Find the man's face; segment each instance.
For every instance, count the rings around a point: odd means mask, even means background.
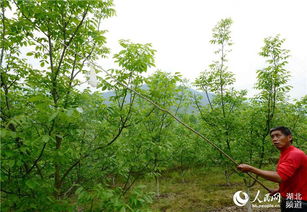
[[[287,147],[291,145],[292,136],[290,135],[287,136],[282,133],[281,131],[277,130],[272,132],[271,133],[271,138],[274,145],[277,149],[282,150],[286,149]]]

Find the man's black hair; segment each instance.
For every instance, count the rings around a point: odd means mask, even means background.
[[[287,136],[289,135],[293,135],[292,134],[289,128],[283,126],[280,126],[270,129],[270,134],[274,131],[281,131],[281,133]],[[293,142],[292,138],[290,142],[292,143]]]

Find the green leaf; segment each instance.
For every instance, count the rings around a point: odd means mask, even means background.
[[[30,179],[28,180],[27,180],[25,184],[31,189],[34,189],[35,188],[37,184],[35,183],[36,182],[31,179]]]
[[[47,143],[50,139],[50,136],[48,135],[43,135],[45,136],[41,136],[43,137],[41,138],[43,143]]]
[[[13,160],[8,160],[7,163],[10,168],[13,168],[14,164],[15,166],[15,161]]]
[[[60,111],[57,111],[53,113],[50,117],[48,121],[49,121],[49,122],[53,120],[58,116],[59,112]]]

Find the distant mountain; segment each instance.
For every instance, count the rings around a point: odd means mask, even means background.
[[[201,105],[207,105],[209,103],[206,95],[204,92],[201,92],[191,88],[189,88],[189,90],[193,95],[195,94],[197,96],[201,96]],[[214,98],[214,94],[210,93],[208,93],[208,98],[209,96],[210,101]]]
[[[200,104],[201,105],[206,105],[208,104],[208,100],[206,94],[203,92],[198,91],[192,88],[188,88],[189,91],[191,92],[192,96],[196,95],[201,97]],[[103,92],[103,94],[102,94],[105,99],[105,103],[108,104],[110,103],[109,98],[116,95],[114,91],[105,91],[107,92]],[[192,103],[187,110],[188,113],[190,113],[194,111],[197,111],[196,105],[194,103]],[[143,90],[147,90],[148,88],[148,86],[146,85],[142,85],[141,88]],[[210,93],[208,95],[211,101],[214,97],[214,94]],[[126,97],[126,101],[128,102],[130,97],[130,95],[129,93]],[[193,102],[193,100],[191,101]]]

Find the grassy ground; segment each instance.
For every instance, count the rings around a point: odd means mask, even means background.
[[[159,186],[160,194],[155,196],[154,201],[150,208],[154,211],[190,211],[188,212],[197,211],[247,211],[247,207],[236,207],[232,200],[234,192],[242,190],[246,192],[248,188],[244,184],[243,178],[237,174],[231,175],[231,182],[228,186],[226,183],[225,177],[221,169],[190,169],[183,172],[179,171],[176,171],[165,173],[159,178]],[[250,189],[251,199],[254,199],[258,190],[260,190],[259,200],[263,200],[264,195],[268,192],[258,185],[256,185]],[[154,179],[147,179],[138,183],[146,185],[146,190],[157,192],[157,187]],[[276,184],[263,180],[264,184],[271,188],[277,187]],[[254,211],[279,211],[279,209],[254,209]],[[278,204],[276,200],[275,202],[266,204]]]

